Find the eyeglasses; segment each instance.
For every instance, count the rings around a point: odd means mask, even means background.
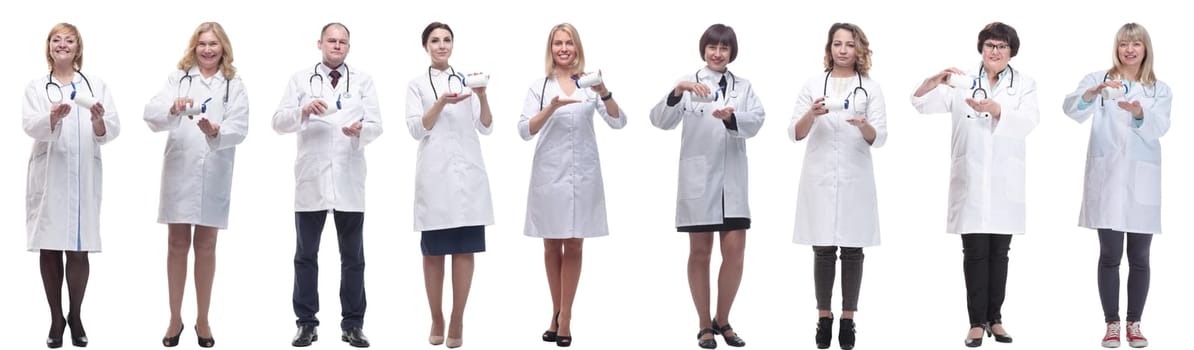
[[[983,45],[986,49],[991,50],[996,50],[996,49],[1000,50],[1000,51],[1009,49],[1011,47],[1007,44],[1000,44],[984,43]]]

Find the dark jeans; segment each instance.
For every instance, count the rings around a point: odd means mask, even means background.
[[[1006,234],[984,234],[973,233],[961,235],[963,246],[964,260],[963,267],[967,292],[967,304],[970,322],[972,326],[990,322],[1001,322],[1001,308],[1005,298],[1010,246],[1012,235]]]
[[[814,284],[818,310],[830,310],[835,274],[837,256],[835,256],[838,246],[814,246]],[[864,256],[862,248],[842,247],[840,258],[842,262],[842,311],[857,311],[857,307],[862,277]]]
[[[1098,266],[1098,287],[1106,322],[1119,321],[1120,264],[1124,251],[1124,237],[1127,237],[1127,253],[1129,266],[1128,283],[1128,301],[1127,322],[1140,322],[1149,288],[1150,278],[1149,258],[1152,234],[1128,233],[1106,229],[1099,229],[1100,254]]]
[[[340,295],[342,314],[341,328],[345,330],[353,328],[361,328],[366,307],[366,296],[364,288],[364,273],[365,263],[362,240],[363,212],[352,212],[334,211],[334,215],[341,260],[341,274]],[[316,211],[314,212],[295,212],[297,235],[294,261],[295,273],[293,295],[293,306],[298,325],[320,325],[315,313],[319,312],[318,277],[318,254],[321,236],[328,211]]]

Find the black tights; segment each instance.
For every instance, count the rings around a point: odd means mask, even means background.
[[[89,277],[89,261],[87,252],[46,250],[41,250],[40,257],[40,266],[43,283],[52,318],[50,337],[61,338],[66,326],[70,326],[73,337],[80,337],[85,335],[80,316],[81,307]],[[61,293],[64,276],[67,284],[70,310],[69,319],[63,315],[62,300]],[[66,258],[64,265],[63,257],[64,253]]]

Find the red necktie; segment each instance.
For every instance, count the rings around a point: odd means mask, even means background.
[[[341,77],[341,74],[336,70],[332,70],[328,75],[332,78],[331,83],[332,87],[334,88],[337,86],[339,78]]]

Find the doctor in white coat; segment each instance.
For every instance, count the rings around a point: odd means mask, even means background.
[[[364,286],[364,259],[362,237],[365,202],[366,165],[363,148],[382,134],[382,123],[373,81],[370,75],[348,65],[345,60],[350,48],[348,29],[341,23],[329,23],[323,27],[317,46],[322,51],[322,61],[293,75],[273,118],[273,129],[281,134],[296,133],[298,147],[295,165],[295,223],[297,229],[293,302],[298,328],[291,344],[295,346],[307,346],[317,339],[319,301],[317,290],[318,265],[317,259],[321,235],[329,210],[334,216],[341,259],[341,279],[340,290],[342,339],[356,347],[366,347],[370,344],[362,331],[366,302]]]
[[[543,238],[545,253],[545,267],[552,300],[553,315],[548,330],[541,335],[543,341],[554,342],[559,346],[570,346],[572,341],[570,324],[573,302],[580,277],[584,238],[608,236],[603,184],[594,126],[593,116],[598,113],[611,128],[620,129],[626,125],[626,116],[604,83],[594,85],[589,89],[580,89],[575,79],[585,72],[584,50],[577,29],[567,22],[552,27],[547,40],[545,59],[546,77],[534,80],[528,88],[518,127],[521,137],[528,141],[538,135],[533,161],[524,232],[526,236]]]
[[[1065,97],[1063,107],[1067,116],[1080,123],[1093,118],[1087,156],[1084,191],[1078,226],[1097,230],[1100,244],[1097,282],[1107,329],[1101,344],[1106,347],[1118,347],[1121,342],[1119,307],[1120,264],[1126,248],[1129,265],[1127,284],[1128,301],[1126,334],[1130,347],[1144,347],[1149,343],[1140,330],[1139,324],[1148,293],[1150,276],[1149,258],[1152,235],[1161,233],[1161,146],[1159,140],[1169,130],[1172,94],[1168,85],[1157,79],[1153,69],[1154,55],[1150,37],[1144,27],[1135,23],[1127,23],[1118,30],[1114,39],[1113,64],[1110,69],[1093,72],[1084,77],[1075,91]]]
[[[834,23],[829,30],[824,59],[825,72],[809,79],[801,90],[788,131],[791,141],[808,140],[799,184],[794,237],[795,243],[814,246],[814,286],[819,320],[815,339],[819,349],[828,348],[831,342],[833,314],[831,310],[838,247],[841,247],[842,275],[842,313],[840,321],[839,342],[842,349],[853,349],[855,342],[854,319],[861,287],[864,256],[862,248],[879,245],[880,236],[875,179],[870,148],[882,147],[887,137],[885,103],[880,86],[868,76],[872,62],[868,39],[858,26],[850,23]],[[828,103],[843,103],[830,110]]]
[[[677,231],[689,233],[690,247],[687,272],[690,290],[698,318],[698,345],[703,348],[716,348],[715,334],[723,334],[727,344],[738,347],[746,344],[732,329],[729,322],[729,313],[742,278],[746,230],[750,228],[750,213],[748,201],[748,165],[745,144],[746,139],[755,136],[762,126],[765,115],[762,104],[749,81],[728,70],[727,65],[735,60],[739,51],[735,33],[731,27],[714,23],[700,37],[698,51],[707,65],[694,73],[682,76],[672,90],[650,111],[652,125],[669,131],[682,123],[676,218]],[[718,278],[718,296],[715,315],[710,316],[710,268],[714,231],[718,233],[723,260]]]
[[[28,165],[26,202],[27,250],[40,253],[40,269],[51,316],[51,326],[46,343],[50,348],[61,347],[66,326],[70,325],[72,345],[85,347],[88,342],[81,320],[81,306],[90,271],[88,253],[101,251],[100,232],[100,211],[102,195],[102,159],[100,147],[119,136],[120,124],[112,96],[105,83],[97,77],[84,75],[81,71],[83,60],[83,40],[77,28],[69,23],[59,23],[52,28],[47,36],[45,53],[50,74],[37,77],[28,83],[22,108],[23,130],[34,140]],[[64,317],[62,303],[62,288],[64,276],[68,286],[70,313]],[[98,101],[89,108],[83,107],[81,101],[86,100]]]
[[[158,221],[168,225],[168,251],[166,267],[168,275],[170,318],[163,340],[165,346],[176,346],[183,328],[181,309],[186,283],[188,254],[193,245],[195,252],[194,262],[197,310],[194,327],[201,347],[214,346],[208,315],[216,264],[216,246],[218,229],[227,229],[236,146],[243,141],[248,131],[249,104],[245,87],[233,64],[234,56],[230,41],[222,26],[215,22],[204,22],[197,27],[190,39],[187,51],[178,64],[178,70],[169,74],[163,88],[145,106],[144,119],[153,132],[169,132],[164,154]],[[198,113],[187,112],[192,107],[199,107]]]
[[[474,253],[485,251],[485,226],[494,224],[492,199],[478,134],[491,134],[492,116],[485,87],[468,89],[464,82],[477,76],[458,72],[448,61],[454,48],[454,33],[448,24],[433,21],[422,32],[422,43],[432,62],[426,73],[418,75],[409,82],[406,97],[406,123],[412,137],[419,142],[414,199],[414,229],[421,232],[424,280],[430,308],[432,325],[428,341],[433,345],[445,344],[445,324],[442,309],[445,255],[452,255],[452,301],[451,322],[447,330],[446,347],[453,348],[462,346],[463,318],[474,271]]]
[[[980,347],[984,330],[998,342],[1012,342],[1003,327],[1001,309],[1006,289],[1008,254],[1012,235],[1025,234],[1025,179],[1026,137],[1040,121],[1035,81],[1009,66],[1009,60],[1018,53],[1020,41],[1014,27],[995,21],[980,30],[976,48],[983,58],[979,70],[966,72],[951,67],[926,79],[911,97],[912,104],[922,114],[950,113],[952,121],[951,166],[948,217],[946,231],[962,237],[970,330],[964,343],[970,347]],[[951,75],[969,76],[968,86],[950,87]]]

